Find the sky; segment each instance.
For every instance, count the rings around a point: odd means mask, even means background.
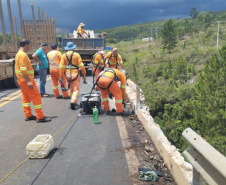
[[[134,24],[153,21],[163,19],[188,17],[191,8],[195,6],[198,12],[207,11],[226,10],[226,0],[33,0],[36,18],[38,18],[37,8],[43,9],[44,13],[48,13],[51,17],[55,19],[56,27],[66,28],[72,31],[77,28],[80,22],[86,23],[85,29],[95,30],[96,29],[102,29]],[[32,19],[30,0],[21,0],[24,19]],[[17,0],[11,0],[12,15],[17,17],[17,24],[19,24],[19,17]],[[2,0],[5,22],[7,31],[9,31],[9,25],[7,7],[6,0]]]

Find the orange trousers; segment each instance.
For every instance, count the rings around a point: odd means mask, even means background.
[[[53,91],[55,95],[55,97],[59,97],[60,96],[58,88],[58,83],[59,83],[61,84],[59,76],[59,70],[50,70],[50,74],[52,79],[53,87]],[[69,96],[67,91],[62,91],[63,95],[65,98]],[[64,87],[67,88],[66,76],[65,78],[65,76],[63,77],[64,83]]]
[[[105,111],[109,111],[108,94],[106,93],[111,92],[115,98],[116,108],[117,113],[119,113],[123,112],[122,101],[122,92],[120,88],[116,82],[117,81],[113,81],[113,82],[109,89],[107,90],[100,89],[101,93],[101,97],[103,106]],[[99,82],[98,80],[98,85],[103,88],[107,88],[110,83],[112,80],[111,78],[105,77],[100,77]]]
[[[77,103],[77,101],[79,94],[80,80],[80,76],[77,76],[79,77],[75,80],[71,82],[70,83],[69,96],[70,94],[71,99],[71,103]],[[77,75],[78,74],[72,74],[72,79],[75,79]]]
[[[32,116],[34,114],[32,114],[30,106],[31,106],[31,102],[33,103],[37,119],[41,119],[45,116],[44,115],[42,111],[41,95],[40,94],[35,81],[33,79],[32,81],[33,85],[33,89],[30,89],[27,84],[27,82],[22,82],[18,80],[18,83],[21,89],[22,95],[22,105],[25,116],[25,118],[28,118]]]
[[[97,79],[101,71],[101,69],[98,68],[96,68],[96,71],[95,71],[95,67],[93,67],[93,73],[95,75],[95,82]],[[97,86],[95,87],[95,90],[99,89],[99,87]],[[95,71],[95,72],[94,72]]]

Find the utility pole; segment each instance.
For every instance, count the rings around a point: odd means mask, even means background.
[[[217,47],[216,45],[218,51],[219,45],[219,37],[220,23],[222,22],[226,22],[226,21],[217,21],[218,25],[217,34]]]

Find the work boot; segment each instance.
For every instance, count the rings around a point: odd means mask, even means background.
[[[77,108],[77,103],[70,103],[70,107],[72,110],[76,110]]]
[[[116,116],[125,116],[125,117],[130,115],[131,113],[123,111],[124,112],[116,113]]]
[[[115,112],[111,112],[109,109],[109,111],[105,111],[104,115],[115,116],[117,114]]]
[[[50,122],[51,120],[51,118],[43,117],[42,119],[36,120],[37,123],[46,122]]]
[[[65,99],[70,99],[70,96],[66,97],[63,98]]]
[[[57,99],[62,99],[64,97],[61,95],[57,97],[55,98]]]
[[[36,120],[36,116],[32,115],[31,117],[25,118],[25,121],[29,121]]]

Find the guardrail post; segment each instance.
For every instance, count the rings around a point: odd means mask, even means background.
[[[204,185],[208,184],[213,185],[224,185],[226,182],[226,157],[224,156],[214,148],[200,136],[190,128],[186,128],[182,134],[182,135],[189,143],[189,147],[186,151],[182,152],[187,159],[192,165],[194,170],[193,176],[193,180],[192,184],[195,185]]]
[[[136,86],[136,109],[140,109],[141,108],[140,99],[140,87],[138,86]]]

